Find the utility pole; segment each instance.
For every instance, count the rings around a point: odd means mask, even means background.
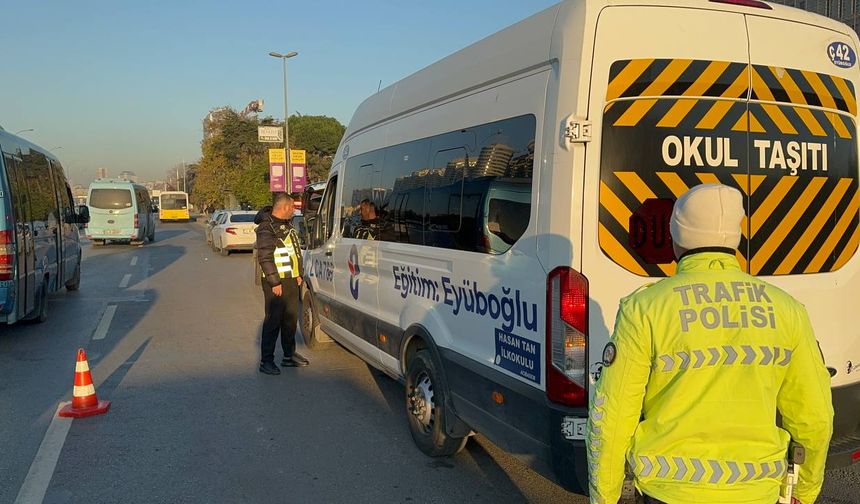
[[[288,100],[287,59],[297,56],[299,52],[293,51],[286,54],[283,54],[275,52],[269,52],[270,56],[282,59],[283,64],[284,84],[284,108],[285,112],[284,119],[284,144],[286,160],[285,165],[285,176],[289,177],[290,171],[290,154],[289,141],[288,118]]]

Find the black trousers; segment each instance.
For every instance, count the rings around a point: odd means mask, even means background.
[[[280,334],[284,357],[291,358],[295,350],[295,336],[298,317],[299,294],[300,290],[295,279],[286,279],[282,281],[282,296],[276,296],[264,278],[262,284],[265,306],[265,316],[262,328],[261,343],[261,362],[274,362],[274,353],[277,340]]]

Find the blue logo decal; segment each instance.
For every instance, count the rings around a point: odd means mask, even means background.
[[[351,246],[348,262],[348,267],[350,275],[349,284],[351,294],[356,301],[359,296],[359,278],[360,271],[358,254],[356,245]]]
[[[536,383],[540,383],[541,373],[540,347],[539,343],[523,338],[512,333],[507,332],[495,328],[495,346],[496,354],[494,362],[497,366],[516,374]]]
[[[846,43],[838,42],[833,42],[828,47],[828,56],[833,64],[841,68],[851,68],[856,64],[857,60],[856,54],[853,48]]]

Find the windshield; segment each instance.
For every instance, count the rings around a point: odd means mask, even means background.
[[[132,194],[130,190],[126,189],[93,189],[90,194],[89,203],[89,207],[100,209],[123,209],[132,207]]]
[[[161,198],[161,208],[167,210],[172,210],[187,209],[187,197],[180,195],[166,195],[168,196],[162,195]]]
[[[246,223],[253,222],[256,214],[235,214],[231,216],[230,221],[234,223]]]

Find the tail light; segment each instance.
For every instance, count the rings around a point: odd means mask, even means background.
[[[547,281],[546,388],[546,394],[550,401],[569,406],[585,406],[587,402],[586,378],[587,374],[588,306],[588,279],[571,268],[558,267],[549,274]]]
[[[237,228],[233,227],[229,227],[225,229],[225,232],[232,235],[237,235]]]
[[[135,229],[139,228],[139,216],[140,215],[136,214],[134,216],[134,227]]]
[[[16,260],[16,255],[14,247],[14,236],[12,231],[6,230],[8,231],[0,231],[0,280],[12,280],[13,278]]]

